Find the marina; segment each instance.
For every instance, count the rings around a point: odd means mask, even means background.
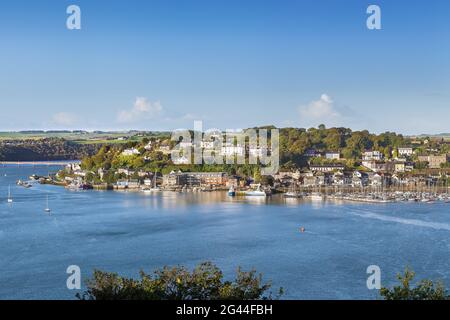
[[[0,297],[7,298],[73,299],[76,292],[67,290],[65,283],[67,266],[75,264],[80,266],[86,277],[96,268],[112,270],[135,278],[140,268],[150,271],[165,265],[180,265],[193,266],[201,261],[210,260],[217,264],[227,276],[232,276],[238,264],[247,269],[255,267],[277,287],[282,286],[285,290],[285,299],[347,299],[376,299],[379,295],[365,286],[367,265],[378,264],[383,270],[383,284],[390,285],[396,281],[395,275],[407,265],[411,266],[420,277],[441,279],[448,284],[450,280],[449,250],[450,208],[445,201],[435,200],[432,205],[419,201],[367,203],[346,200],[340,196],[334,199],[329,195],[319,202],[307,196],[299,198],[285,198],[280,192],[267,196],[229,196],[227,190],[207,192],[181,192],[165,191],[148,194],[126,190],[121,192],[81,190],[77,192],[49,184],[37,184],[28,189],[16,185],[15,181],[34,174],[47,176],[47,168],[36,169],[11,166],[3,169],[0,179],[0,192],[7,198],[9,188],[14,202],[0,204],[0,237],[2,249]],[[330,287],[329,280],[340,285]],[[59,167],[50,167],[50,172],[55,172]]]

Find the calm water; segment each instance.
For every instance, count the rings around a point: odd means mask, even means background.
[[[231,278],[238,264],[247,269],[255,267],[267,280],[271,279],[275,288],[285,287],[285,298],[312,299],[319,298],[342,299],[375,299],[379,294],[366,288],[366,267],[373,264],[381,266],[383,285],[393,285],[396,274],[409,264],[419,276],[440,279],[450,286],[450,206],[446,204],[394,204],[382,205],[327,202],[323,203],[305,202],[274,197],[270,200],[230,198],[220,193],[181,194],[165,193],[155,195],[127,192],[68,191],[59,187],[37,185],[30,189],[15,186],[16,179],[23,179],[34,173],[47,174],[47,167],[23,167],[9,166],[0,168],[0,299],[73,299],[76,292],[66,289],[66,268],[70,265],[80,265],[84,279],[89,276],[94,268],[118,272],[130,276],[137,276],[139,269],[151,271],[164,265],[182,264],[191,267],[202,261],[209,260],[215,263]],[[14,203],[9,206],[6,202],[8,185],[11,185]],[[43,210],[46,205],[46,194],[53,212],[49,217]],[[306,228],[305,234],[297,231],[302,225]]]

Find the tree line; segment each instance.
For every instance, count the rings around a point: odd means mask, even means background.
[[[92,277],[87,282],[87,290],[75,296],[81,300],[264,300],[279,299],[283,297],[284,289],[280,287],[275,295],[270,291],[272,286],[271,282],[265,282],[262,275],[253,270],[246,272],[238,267],[234,280],[225,281],[223,272],[211,262],[202,262],[191,271],[182,266],[172,267],[164,267],[149,275],[141,270],[139,279],[124,277],[114,273],[95,270]],[[434,282],[430,280],[424,280],[414,283],[415,273],[407,267],[403,273],[397,276],[399,284],[389,288],[384,286],[380,291],[380,298],[386,300],[449,300],[450,297],[442,282]]]

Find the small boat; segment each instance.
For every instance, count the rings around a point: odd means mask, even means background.
[[[159,192],[161,191],[160,187],[157,186],[157,181],[156,170],[153,177],[153,186],[149,189],[148,190],[153,193],[154,192]]]
[[[261,186],[259,184],[256,189],[257,190],[253,190],[247,191],[245,193],[246,196],[267,196],[267,193],[265,191],[261,190]]]
[[[46,204],[47,202],[46,208],[44,210],[45,212],[50,213],[51,211],[50,207],[49,209],[49,203],[48,196],[47,194],[47,199]]]
[[[290,192],[286,192],[284,195],[285,198],[301,198],[302,196],[302,194],[297,192],[293,192],[289,191]]]
[[[234,197],[236,194],[235,190],[233,186],[231,186],[228,192],[228,195]]]
[[[317,201],[321,201],[323,200],[323,196],[320,193],[316,192],[314,193],[312,193],[310,197],[312,201],[313,200]]]
[[[11,196],[11,189],[9,185],[8,190],[8,197],[7,202],[9,203],[13,203],[13,200]]]

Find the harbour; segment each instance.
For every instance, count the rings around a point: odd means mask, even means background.
[[[256,268],[277,287],[284,287],[286,299],[378,299],[378,292],[366,289],[366,267],[376,263],[383,271],[383,284],[390,285],[396,282],[395,275],[407,265],[412,267],[420,277],[440,279],[448,284],[450,280],[449,250],[450,212],[448,204],[438,200],[431,205],[421,202],[362,203],[328,196],[319,202],[307,196],[300,198],[286,198],[281,194],[266,196],[229,196],[227,191],[195,192],[179,192],[167,191],[148,193],[125,190],[120,192],[85,190],[73,191],[54,185],[37,183],[29,189],[15,185],[16,180],[33,175],[45,176],[48,170],[45,166],[40,168],[7,166],[0,177],[0,192],[5,195],[1,204],[0,223],[0,239],[2,246],[0,298],[73,299],[76,292],[68,290],[65,285],[67,265],[80,265],[84,280],[97,268],[119,272],[125,275],[136,277],[140,268],[150,271],[165,265],[185,265],[189,267],[206,260],[215,262],[229,278],[239,265],[247,269]],[[6,203],[9,185],[14,203]],[[56,166],[50,168],[50,172],[58,171]],[[48,206],[52,213],[44,211]]]

